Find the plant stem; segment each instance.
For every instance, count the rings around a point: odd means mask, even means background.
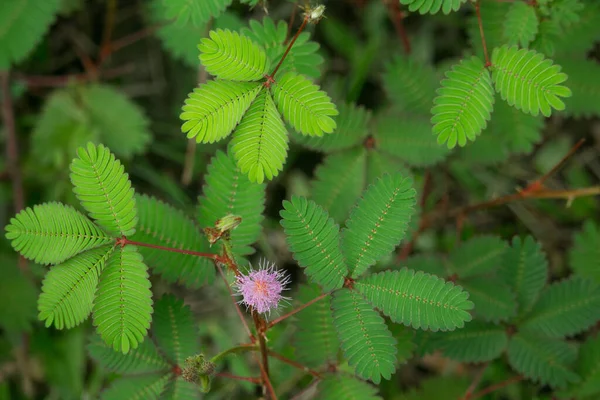
[[[244,377],[222,372],[216,374],[216,376],[235,380],[245,381],[250,382],[255,384],[259,384],[261,383],[261,379],[257,377]]]
[[[475,6],[478,24],[484,53],[485,59],[485,67],[488,67],[492,65],[490,61],[487,48],[487,44],[485,38],[482,22],[481,14],[480,9],[480,4],[481,0],[477,0]]]
[[[469,400],[474,400],[484,396],[488,394],[503,388],[512,384],[520,381],[524,379],[524,376],[518,375],[488,387],[474,394]]]
[[[527,191],[532,188],[536,189],[540,189],[545,181],[562,167],[570,157],[572,157],[583,144],[585,141],[585,139],[580,139],[570,150],[566,155],[562,157],[560,161],[549,171],[542,176],[542,177],[535,181],[531,184],[525,189],[522,191]]]
[[[286,50],[281,58],[279,62],[273,71],[267,78],[271,78],[267,79],[266,83],[269,83],[271,79],[272,81],[274,79],[275,75],[278,71],[287,56],[293,45],[299,36],[300,34],[304,29],[307,23],[308,23],[309,17],[307,14],[304,18],[302,23],[295,35],[290,42],[287,47]]]
[[[394,25],[397,34],[401,41],[403,45],[404,51],[407,55],[411,53],[411,47],[409,39],[404,26],[403,21],[404,16],[402,11],[399,6],[399,2],[396,0],[384,0],[384,3],[387,3],[388,8],[390,11],[390,18]]]
[[[23,81],[29,88],[44,87],[48,87],[52,88],[57,87],[62,87],[67,85],[72,81],[83,83],[91,80],[93,78],[87,73],[81,73],[79,74],[75,74],[55,76],[33,75],[16,75],[17,80]],[[131,64],[125,64],[127,65],[99,71],[100,78],[111,79],[133,72],[135,69],[135,65]]]
[[[233,347],[219,353],[213,357],[212,357],[210,361],[214,363],[216,363],[220,359],[224,357],[229,354],[240,352],[248,352],[257,350],[257,347],[254,345],[250,345],[243,344],[245,345],[241,345]]]
[[[486,370],[489,365],[489,362],[485,362],[483,366],[478,372],[470,386],[468,388],[464,395],[463,400],[471,400],[471,397],[473,393],[480,383]]]
[[[287,31],[286,36],[284,43],[287,43],[289,39],[293,25],[297,11],[298,7],[298,3],[294,3],[292,12],[290,18]]]
[[[226,263],[226,261],[220,256],[216,254],[201,252],[196,252],[196,251],[173,248],[141,242],[133,241],[123,237],[117,240],[117,244],[122,245],[132,245],[150,248],[167,251],[190,255],[207,258],[209,258],[217,262]]]
[[[322,375],[318,372],[311,369],[307,367],[280,354],[273,351],[269,350],[267,354],[275,358],[296,368],[310,374],[315,377],[321,379],[322,379]]]
[[[257,340],[252,333],[240,308],[238,303],[235,301],[233,293],[225,275],[220,265],[217,265],[217,268],[226,286],[236,310],[237,313],[241,321],[248,336],[253,343]]]
[[[271,328],[278,323],[299,312],[318,301],[329,295],[329,293],[324,293],[319,296],[300,306],[288,313],[272,321],[267,325],[267,329]]]
[[[107,0],[106,6],[106,10],[102,43],[100,47],[100,51],[98,59],[98,65],[104,64],[103,63],[111,52],[111,39],[115,21],[115,17],[117,6],[117,0]]]
[[[262,360],[263,365],[267,375],[269,374],[268,357],[268,350],[266,345],[265,334],[265,323],[264,319],[260,317],[258,313],[253,309],[252,314],[257,333],[259,344]]]

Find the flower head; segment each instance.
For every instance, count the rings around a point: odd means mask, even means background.
[[[265,260],[260,260],[258,270],[252,269],[245,274],[240,275],[236,279],[235,285],[238,292],[242,297],[241,303],[253,308],[260,313],[269,313],[278,307],[280,301],[289,299],[281,295],[282,291],[288,289],[284,286],[289,283],[289,277],[283,272],[275,269],[275,263],[270,264]]]

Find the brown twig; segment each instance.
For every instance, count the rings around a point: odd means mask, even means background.
[[[250,382],[256,384],[261,384],[261,378],[257,377],[247,377],[239,376],[231,374],[225,372],[221,372],[216,374],[216,376],[224,378],[242,381],[245,381]]]
[[[294,3],[292,11],[288,25],[288,27],[284,44],[287,43],[290,37],[293,25],[298,8],[298,3]]]
[[[190,250],[180,249],[163,246],[152,244],[134,241],[128,239],[124,237],[117,239],[117,244],[122,246],[127,245],[132,245],[150,248],[166,251],[178,253],[200,257],[209,258],[215,261],[220,262],[225,264],[226,260],[222,257],[216,254],[209,253],[203,252],[199,252]]]
[[[506,380],[490,386],[476,393],[470,397],[470,400],[474,400],[482,397],[488,394],[503,388],[512,384],[520,381],[524,379],[524,377],[519,375],[513,377]]]
[[[116,40],[111,43],[110,50],[110,54],[114,53],[139,41],[151,35],[159,29],[164,24],[153,24],[155,25],[148,26],[141,30],[128,35]]]
[[[403,45],[404,51],[407,55],[411,53],[411,47],[409,39],[403,22],[404,14],[402,10],[400,9],[399,2],[395,0],[383,0],[387,5],[390,12],[390,18],[392,21],[398,37],[399,37]]]
[[[490,61],[487,48],[487,44],[485,38],[482,22],[482,19],[480,10],[480,6],[481,0],[477,0],[476,4],[475,2],[475,7],[479,29],[481,39],[485,58],[486,64],[485,62],[485,67],[488,67],[492,65]]]
[[[290,317],[299,312],[318,301],[329,295],[331,293],[324,293],[317,297],[304,304],[289,312],[284,315],[279,317],[272,321],[267,325],[267,329],[269,329],[278,323]]]
[[[102,38],[102,45],[101,43],[98,59],[98,65],[102,65],[106,59],[111,53],[111,43],[112,33],[114,28],[115,22],[115,18],[117,7],[117,0],[107,0],[104,27]]]
[[[462,399],[465,400],[471,400],[472,395],[479,385],[488,366],[489,366],[489,362],[486,362],[478,372],[470,386],[467,389]]]
[[[52,88],[65,86],[72,82],[83,83],[95,79],[95,77],[91,76],[87,73],[82,73],[78,74],[74,74],[58,76],[30,75],[16,75],[17,79],[23,82],[30,88],[38,88],[47,87]],[[105,79],[112,79],[132,72],[136,69],[134,64],[127,64],[122,66],[100,71],[100,76]]]
[[[277,359],[292,366],[309,374],[317,378],[322,379],[322,375],[318,372],[309,368],[278,353],[271,350],[269,350],[268,355]]]
[[[274,79],[275,75],[278,71],[291,49],[297,39],[306,26],[310,18],[311,17],[307,14],[304,18],[302,23],[295,35],[290,42],[287,47],[279,62],[273,71],[267,78],[271,78],[264,83],[268,84]]]

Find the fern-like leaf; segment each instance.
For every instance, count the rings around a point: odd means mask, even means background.
[[[287,73],[283,77],[279,78],[272,88],[273,95],[279,111],[295,130],[305,135],[316,136],[321,136],[325,133],[332,133],[336,127],[336,122],[332,117],[338,115],[337,109],[325,92],[319,90],[319,87],[310,82],[306,77],[292,73]]]
[[[348,270],[340,248],[340,239],[339,228],[324,210],[314,202],[301,197],[293,196],[290,201],[283,201],[284,209],[280,212],[281,220],[290,250],[294,253],[294,257],[305,270],[306,274],[315,282],[319,284],[327,291],[341,287]]]
[[[45,322],[46,327],[53,325],[58,329],[71,329],[85,320],[92,311],[94,297],[99,277],[104,267],[106,261],[113,251],[113,246],[102,246],[77,255],[61,264],[52,267],[45,277],[41,294],[38,301],[39,319]]]
[[[399,118],[392,114],[380,118],[377,122],[377,126],[374,135],[376,148],[393,156],[405,162],[411,166],[420,167],[431,166],[445,159],[449,152],[447,148],[437,144],[436,140],[431,133],[431,126],[428,120],[413,118]]]
[[[594,282],[578,277],[571,278],[548,286],[524,321],[520,326],[522,330],[540,332],[550,337],[557,338],[574,335],[583,331],[596,323],[600,318],[598,311],[600,307],[600,287]]]
[[[488,276],[479,276],[460,281],[460,283],[469,294],[470,298],[474,305],[474,314],[482,320],[495,322],[508,320],[516,315],[517,309],[517,303],[515,295],[507,285],[502,282],[498,282]]]
[[[446,78],[441,83],[442,87],[437,90],[438,97],[434,98],[434,105],[431,111],[433,115],[431,121],[434,125],[432,132],[438,136],[437,140],[439,144],[447,143],[447,148],[454,148],[457,144],[463,148],[466,144],[468,139],[472,141],[485,129],[491,117],[494,101],[494,93],[490,73],[481,59],[472,56],[470,59],[464,60],[446,73]]]
[[[399,172],[391,175],[387,174],[383,176],[366,190],[356,206],[352,211],[345,228],[342,232],[342,248],[350,268],[351,273],[354,278],[358,277],[370,266],[393,251],[405,234],[407,227],[414,210],[416,192],[412,187],[412,180],[403,177]]]
[[[507,347],[508,343],[508,337],[504,328],[500,326],[475,320],[465,325],[464,329],[456,330],[451,332],[437,333],[434,336],[434,345],[441,349],[446,357],[456,361],[474,363],[485,362],[493,360],[499,357]]]
[[[536,116],[540,113],[548,118],[551,114],[553,109],[562,110],[566,107],[561,97],[571,97],[571,89],[560,84],[567,80],[567,75],[561,72],[561,67],[534,50],[520,49],[516,47],[503,46],[494,49],[492,56],[492,77],[496,90],[509,104],[526,113]]]
[[[241,171],[253,182],[262,183],[265,179],[270,180],[277,176],[282,169],[287,156],[288,144],[288,134],[269,92],[264,90],[256,98],[244,116],[236,129],[231,142],[231,150]]]
[[[179,377],[173,377],[166,385],[164,390],[161,396],[161,399],[168,400],[183,400],[196,399],[201,398],[200,387],[199,385],[194,383],[183,380],[183,378]]]
[[[171,295],[165,295],[154,304],[154,315],[152,327],[158,346],[173,365],[183,366],[184,362],[186,358],[197,354],[200,351],[197,339],[197,328],[192,313],[188,306],[184,306],[182,301]]]
[[[418,329],[431,330],[452,330],[462,327],[466,321],[471,321],[471,316],[468,311],[473,308],[473,303],[468,300],[469,294],[460,287],[435,276],[406,269],[398,271],[387,271],[367,276],[355,282],[355,287],[375,307],[380,310],[393,321]]]
[[[346,289],[342,289],[333,293],[332,305],[333,319],[344,354],[350,365],[355,368],[355,372],[358,376],[369,379],[378,384],[382,377],[388,380],[395,371],[396,355],[396,343],[383,319],[358,293]]]
[[[574,235],[574,245],[571,249],[569,254],[570,266],[576,274],[586,278],[590,278],[600,284],[600,227],[590,220],[587,220],[584,225],[582,231]]]
[[[129,236],[133,234],[138,220],[133,188],[122,165],[108,149],[102,145],[96,146],[89,142],[86,148],[79,148],[78,157],[73,160],[70,167],[71,173],[70,177],[74,187],[73,191],[91,217],[103,228],[113,236]]]
[[[155,373],[153,374],[146,374],[130,377],[124,377],[113,382],[109,388],[102,392],[101,400],[120,400],[124,399],[133,400],[158,400],[167,383],[172,376],[170,373]]]
[[[584,58],[587,53],[593,48],[595,44],[600,38],[600,4],[593,2],[586,2],[584,11],[578,22],[562,32],[558,40],[555,44],[555,54],[563,58],[580,58]]]
[[[518,45],[522,47],[527,47],[535,38],[538,32],[539,21],[536,14],[536,11],[533,5],[526,4],[525,2],[514,2],[511,6],[506,16],[504,24],[504,35],[509,46]]]
[[[326,209],[335,222],[340,224],[344,222],[348,216],[350,210],[360,196],[366,184],[366,167],[367,151],[361,147],[342,152],[336,153],[328,156],[315,172],[316,179],[312,182],[312,195],[315,202]]]
[[[600,82],[593,78],[600,74],[600,64],[596,61],[592,60],[566,57],[560,59],[563,70],[569,77],[569,87],[573,90],[573,95],[565,100],[566,107],[564,113],[568,116],[572,116],[577,118],[586,117],[600,116]]]
[[[208,173],[205,177],[205,184],[203,188],[203,195],[199,198],[198,221],[201,227],[213,227],[215,222],[228,214],[232,214],[241,217],[242,221],[238,227],[231,231],[230,238],[233,253],[240,257],[254,253],[254,249],[250,246],[257,241],[261,234],[265,197],[265,184],[254,184],[240,171],[232,157],[227,155],[221,151],[217,151],[208,168]]]
[[[564,388],[570,383],[575,383],[580,380],[579,376],[570,369],[570,365],[575,361],[577,354],[577,350],[574,346],[559,340],[551,339],[523,333],[518,333],[511,338],[508,349],[508,360],[511,366],[517,371],[527,377],[535,381],[545,385],[549,385],[555,388]]]
[[[11,246],[24,257],[40,264],[58,264],[84,251],[91,249],[113,242],[115,240],[108,236],[85,216],[73,208],[62,204],[53,202],[37,205],[32,208],[27,208],[16,215],[6,228],[6,238],[11,241]]]
[[[179,0],[163,0],[167,19],[171,19],[176,18],[178,26],[186,25],[190,23],[195,26],[202,26],[211,19],[209,18],[219,16],[232,2],[232,0],[205,0],[201,1]]]
[[[367,153],[367,185],[375,184],[384,174],[397,173],[401,174],[407,178],[414,179],[414,177],[410,170],[398,159],[387,153],[373,149],[370,149]]]
[[[41,2],[34,0],[5,0],[0,5],[0,26],[2,26],[0,33],[0,70],[7,70],[13,64],[19,63],[26,58],[29,54],[41,40],[53,22],[60,9],[62,2],[58,0],[50,0]]]
[[[333,320],[331,312],[331,301],[330,297],[326,297],[314,303],[296,314],[296,319],[295,324],[297,328],[294,334],[293,340],[298,360],[310,367],[316,368],[331,363],[337,362],[339,347],[336,331],[333,324]],[[317,286],[312,285],[310,286],[302,286],[295,297],[299,303],[305,304],[319,296],[321,292]]]
[[[217,77],[218,79],[240,81],[256,81],[263,78],[267,74],[270,67],[266,54],[263,49],[247,37],[231,31],[218,29],[209,33],[210,38],[203,38],[197,48],[200,50],[200,60],[208,73]]]
[[[572,392],[574,392],[576,398],[590,398],[597,397],[600,392],[600,336],[596,336],[594,337],[589,337],[581,347],[579,353],[579,357],[576,370],[581,378],[581,380]]]
[[[412,57],[395,55],[392,59],[385,67],[383,78],[384,87],[395,106],[399,106],[402,111],[408,114],[412,114],[427,115],[430,110],[438,83],[435,71],[431,66],[419,62]]]
[[[417,271],[420,271],[443,278],[447,277],[448,275],[447,271],[444,264],[440,258],[433,256],[429,254],[418,254],[410,257],[403,261],[401,265],[404,267]]]
[[[377,396],[377,389],[369,383],[355,378],[355,377],[339,374],[329,375],[319,382],[317,388],[317,394],[314,400],[328,400],[333,399],[356,400],[382,400],[381,396]]]
[[[184,122],[182,126],[182,132],[187,134],[188,138],[196,138],[197,143],[211,143],[219,141],[228,136],[238,124],[262,88],[262,84],[247,82],[238,82],[217,80],[208,82],[190,93],[185,101],[180,117]]]
[[[484,136],[492,136],[499,137],[506,145],[510,153],[519,153],[528,154],[532,152],[535,144],[540,143],[542,136],[542,130],[544,126],[544,120],[540,114],[536,117],[522,112],[510,106],[505,101],[496,101],[494,108],[494,117],[489,125],[488,134]],[[497,146],[495,152],[499,152]]]
[[[135,349],[126,355],[119,352],[115,352],[112,348],[107,346],[97,335],[94,335],[87,347],[91,357],[99,363],[104,369],[122,374],[139,374],[164,371],[163,372],[169,371],[170,366],[163,356],[159,353],[151,340],[145,340]]]
[[[154,198],[139,194],[136,198],[136,203],[138,210],[139,220],[136,233],[130,238],[134,241],[174,248],[182,250],[208,251],[208,243],[193,222],[182,212]],[[208,259],[179,253],[166,251],[149,247],[141,247],[137,249],[144,258],[144,262],[169,282],[182,284],[191,288],[196,288],[205,284],[209,284],[214,281],[215,273],[214,264]]]
[[[417,11],[421,14],[427,14],[425,13],[435,14],[441,11],[445,14],[448,14],[453,11],[458,11],[461,5],[467,1],[465,0],[400,0],[400,4],[408,5],[408,9],[412,12]]]
[[[499,275],[510,287],[517,296],[520,315],[529,311],[536,301],[548,278],[548,263],[540,245],[529,235],[523,239],[516,237],[513,239],[511,248],[506,251],[502,265],[499,271]]]
[[[337,126],[334,134],[330,135],[316,136],[307,136],[293,132],[292,137],[295,141],[311,149],[328,153],[343,150],[349,149],[363,142],[368,132],[368,127],[371,117],[370,112],[364,108],[353,104],[341,103],[338,107],[339,114],[334,118]]]
[[[493,272],[501,266],[503,256],[508,247],[506,243],[498,237],[494,236],[479,236],[471,239],[462,245],[455,248],[449,255],[449,271],[456,274],[462,279],[477,275]]]
[[[116,351],[120,351],[125,354],[134,349],[144,340],[150,325],[152,310],[152,295],[146,266],[143,261],[135,246],[128,245],[115,250],[110,257],[101,275],[93,310],[93,320],[98,332],[106,343]]]

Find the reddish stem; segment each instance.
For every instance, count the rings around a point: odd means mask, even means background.
[[[463,398],[463,400],[471,400],[473,393],[480,383],[486,370],[489,365],[489,361],[483,365],[483,366],[478,372],[470,386],[468,388]]]
[[[254,343],[256,340],[255,336],[252,333],[240,308],[238,303],[235,300],[233,292],[222,269],[220,265],[217,265],[217,268],[226,286],[236,310],[237,313],[243,325],[246,332],[252,343]]]
[[[481,14],[480,9],[480,0],[477,0],[475,6],[478,24],[484,53],[485,59],[485,66],[486,68],[492,65],[490,61],[487,48],[487,44],[485,38],[482,22]]]
[[[290,22],[289,22],[285,40],[284,43],[287,43],[289,39],[297,11],[298,7],[298,3],[294,3],[293,9],[290,18]]]
[[[272,321],[267,325],[267,329],[269,329],[278,323],[290,317],[299,312],[318,301],[329,295],[329,293],[324,293],[308,302],[302,305],[288,313]]]
[[[163,246],[140,242],[130,240],[124,237],[116,240],[118,244],[122,246],[127,245],[132,245],[150,248],[167,251],[184,254],[207,258],[209,258],[217,262],[226,263],[226,261],[220,256],[216,254],[180,249]]]
[[[470,400],[474,400],[484,396],[488,394],[503,388],[517,382],[524,380],[523,376],[518,375],[496,384],[488,387],[476,393],[470,397]]]
[[[74,81],[80,83],[86,82],[95,79],[87,73],[81,73],[79,74],[75,74],[58,76],[30,75],[17,75],[17,79],[25,82],[29,88],[42,87],[50,87],[52,88],[65,86]],[[109,79],[115,78],[134,71],[136,67],[132,64],[126,64],[126,65],[110,69],[104,71],[100,70],[100,75],[102,78]]]
[[[397,34],[401,41],[403,45],[404,51],[407,55],[411,53],[411,47],[410,43],[405,27],[403,23],[404,15],[402,11],[399,6],[399,2],[396,0],[385,0],[387,4],[390,11],[390,18],[394,25]]]
[[[224,372],[220,372],[222,373],[217,373],[216,376],[235,380],[244,381],[250,382],[256,384],[261,384],[261,378],[257,377],[247,377],[239,376],[231,374]]]
[[[322,379],[322,375],[318,372],[311,369],[276,352],[269,350],[268,355],[273,357],[298,369],[310,374],[315,377],[321,379]]]
[[[310,18],[309,15],[306,15],[301,25],[295,35],[290,42],[279,62],[271,74],[267,78],[266,85],[270,84],[269,82],[273,80],[275,76],[285,59],[289,53],[293,45],[301,33],[304,29]]]

